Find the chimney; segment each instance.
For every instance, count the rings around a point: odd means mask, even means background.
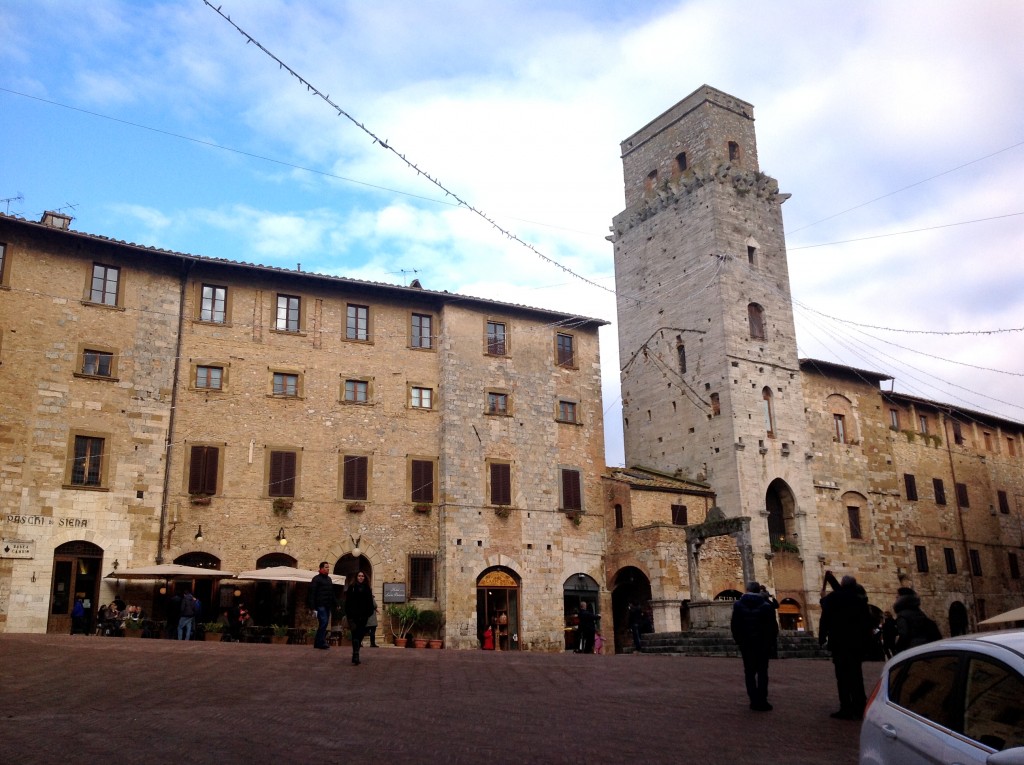
[[[45,225],[62,230],[69,230],[72,216],[65,215],[57,212],[49,211],[45,211],[40,222]]]

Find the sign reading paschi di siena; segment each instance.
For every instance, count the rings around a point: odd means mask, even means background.
[[[88,519],[72,518],[54,518],[49,516],[35,515],[26,515],[8,514],[5,519],[9,523],[31,526],[57,526],[63,528],[88,528]]]

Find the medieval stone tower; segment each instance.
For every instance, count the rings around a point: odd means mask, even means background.
[[[717,492],[718,505],[727,517],[750,517],[755,574],[784,597],[814,608],[821,579],[820,545],[790,291],[781,207],[788,195],[779,193],[777,182],[759,170],[752,105],[704,85],[621,143],[626,209],[615,218],[613,228],[626,463],[705,481]]]

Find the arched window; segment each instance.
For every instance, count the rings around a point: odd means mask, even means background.
[[[649,195],[653,193],[657,186],[658,176],[657,170],[652,170],[647,176],[645,180],[644,187],[645,194]]]
[[[719,416],[721,413],[720,397],[718,393],[710,393],[710,399],[712,412],[712,416]]]
[[[750,337],[751,339],[766,340],[764,314],[764,310],[759,304],[751,303],[748,306],[748,318]]]
[[[775,432],[773,398],[773,393],[769,387],[764,387],[762,391],[763,409],[766,431],[769,438],[774,438]]]
[[[741,159],[741,153],[739,144],[734,141],[729,141],[728,146],[729,162],[739,162]]]
[[[680,152],[675,159],[675,167],[677,174],[681,174],[688,169],[688,160],[685,152]]]

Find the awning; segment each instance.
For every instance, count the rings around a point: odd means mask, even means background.
[[[108,574],[105,578],[118,579],[187,579],[210,578],[228,578],[233,576],[233,572],[216,569],[175,564],[158,564],[156,565],[125,569]]]
[[[986,625],[1024,621],[1024,606],[1017,608],[978,622],[979,625]]]
[[[304,583],[308,584],[319,572],[284,566],[277,566],[241,572],[234,577],[241,580],[274,581]],[[334,584],[343,586],[345,582],[345,577],[338,575],[330,575]]]

